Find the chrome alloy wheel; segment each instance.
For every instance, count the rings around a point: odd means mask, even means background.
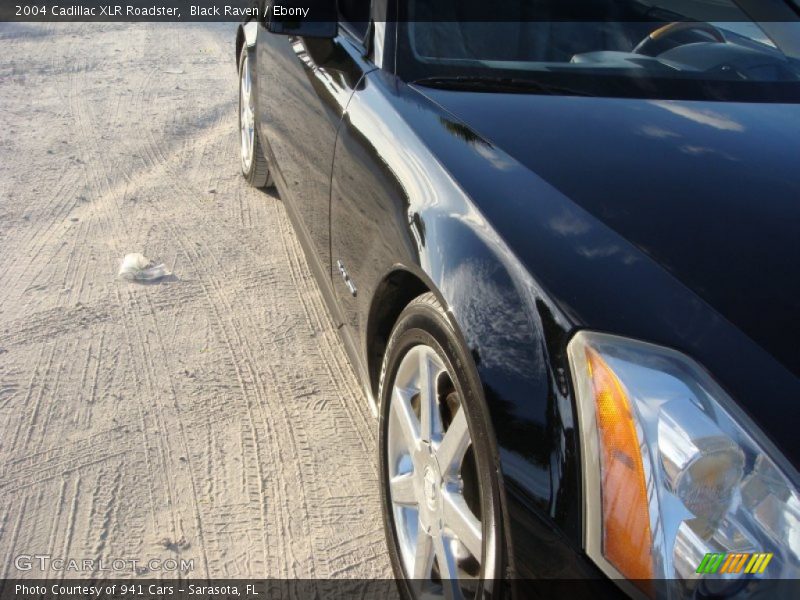
[[[463,580],[478,578],[482,559],[482,523],[480,517],[480,498],[474,460],[466,460],[472,443],[466,415],[452,384],[452,380],[442,360],[432,348],[422,344],[412,347],[402,359],[392,388],[388,418],[387,455],[391,506],[400,552],[407,576],[427,592],[442,593],[449,598],[461,598]]]
[[[243,62],[241,70],[240,85],[240,116],[241,148],[240,152],[243,172],[248,173],[250,170],[254,154],[255,136],[255,122],[252,89],[252,82],[247,54],[242,57]]]

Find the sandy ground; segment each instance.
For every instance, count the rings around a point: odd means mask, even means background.
[[[381,524],[375,459],[376,427],[281,204],[275,196],[248,188],[238,173],[233,24],[121,24],[1,25],[0,35],[0,577],[137,576],[126,568],[119,572],[20,570],[16,556],[34,554],[97,561],[181,558],[195,561],[190,577],[386,577],[390,573]],[[151,286],[124,282],[114,278],[123,254],[137,251],[167,264],[175,278]]]

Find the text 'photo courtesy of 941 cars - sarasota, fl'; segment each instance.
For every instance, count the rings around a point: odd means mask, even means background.
[[[277,187],[379,422],[378,460],[387,549],[405,596],[523,595],[537,578],[594,579],[599,594],[613,590],[656,597],[778,597],[782,581],[800,578],[800,490],[797,424],[800,377],[800,15],[794,0],[631,0],[596,2],[605,19],[569,21],[561,11],[580,2],[522,1],[508,4],[538,18],[504,22],[458,20],[459,0],[340,0],[334,21],[270,18],[269,3],[237,30],[242,175],[255,187]],[[777,16],[767,22],[758,18],[759,6]]]

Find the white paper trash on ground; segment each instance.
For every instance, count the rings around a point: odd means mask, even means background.
[[[132,253],[126,255],[123,259],[118,273],[118,277],[132,281],[153,281],[162,278],[171,274],[166,268],[163,263],[157,265],[151,260],[139,253]]]

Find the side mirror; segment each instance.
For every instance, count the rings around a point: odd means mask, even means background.
[[[266,4],[265,24],[268,31],[275,34],[291,36],[322,38],[334,38],[338,33],[338,23],[337,4],[336,0],[269,0]]]

